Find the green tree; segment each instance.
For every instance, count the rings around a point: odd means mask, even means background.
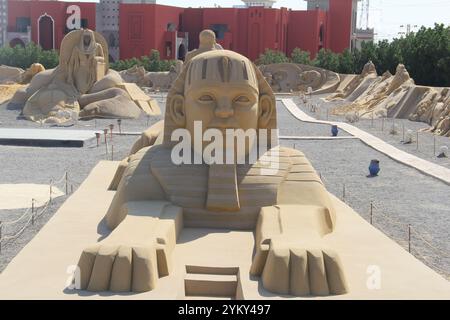
[[[337,71],[338,73],[347,74],[352,74],[356,72],[355,69],[355,62],[353,54],[348,50],[345,50],[342,54],[338,54],[338,67]]]
[[[302,51],[300,48],[296,48],[292,51],[291,56],[291,60],[293,63],[300,64],[309,65],[312,63],[309,51]]]
[[[313,65],[321,68],[333,71],[338,72],[339,68],[339,59],[338,54],[332,52],[332,51],[324,49],[321,49],[318,53],[314,61],[313,60]]]
[[[264,53],[260,55],[256,62],[257,65],[267,65],[277,63],[284,63],[289,62],[289,59],[283,52],[275,50],[270,49],[266,49]]]

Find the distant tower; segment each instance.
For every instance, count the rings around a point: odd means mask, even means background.
[[[361,0],[359,4],[359,12],[358,25],[358,29],[363,29],[365,30],[369,28],[369,16],[370,0]]]
[[[116,62],[119,58],[119,6],[122,1],[118,0],[100,0],[96,8],[96,31],[102,34],[105,38],[108,43],[110,56]]]
[[[7,41],[6,40],[6,36],[8,20],[8,0],[0,0],[0,47],[5,45]]]
[[[245,4],[247,7],[262,6],[266,8],[270,8],[278,1],[276,0],[242,0]]]

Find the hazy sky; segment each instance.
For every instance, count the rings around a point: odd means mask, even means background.
[[[398,36],[398,32],[402,30],[400,26],[410,24],[413,26],[433,26],[435,22],[441,23],[450,24],[450,0],[370,0],[369,25],[375,29],[377,39],[381,39],[386,38],[391,39]],[[162,0],[156,2],[160,4],[186,7],[193,6],[212,7],[216,4],[225,7],[231,7],[237,4],[243,4],[238,0],[196,0],[192,1],[180,0]],[[306,9],[306,2],[302,0],[279,0],[274,7],[285,7],[295,9]],[[94,0],[79,0],[91,2]]]

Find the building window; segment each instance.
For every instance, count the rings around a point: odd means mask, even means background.
[[[27,32],[27,28],[31,25],[31,19],[28,17],[17,17],[16,20],[16,31],[19,32]]]
[[[176,24],[171,22],[170,21],[167,25],[167,31],[174,32],[172,31],[176,31]]]
[[[228,25],[224,24],[214,24],[210,26],[211,30],[214,31],[215,34],[217,39],[224,39],[226,31],[227,33],[228,31]]]

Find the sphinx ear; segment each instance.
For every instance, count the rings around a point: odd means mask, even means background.
[[[268,125],[274,111],[275,107],[275,105],[273,99],[268,95],[263,94],[259,99],[259,115],[258,124],[259,128],[267,128]]]
[[[175,95],[171,97],[169,105],[168,104],[169,109],[169,113],[172,119],[176,125],[180,127],[184,127],[185,126],[186,118],[185,113],[184,98],[182,95],[176,94]]]

